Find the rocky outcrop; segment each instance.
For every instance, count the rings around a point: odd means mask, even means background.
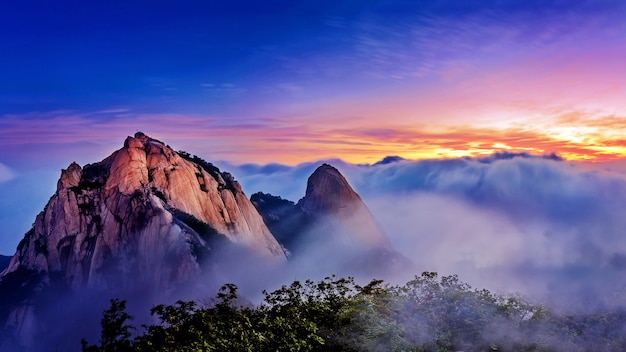
[[[138,132],[134,137],[127,137],[123,147],[101,162],[87,165],[83,168],[74,162],[62,171],[55,194],[35,220],[34,227],[23,239],[4,274],[10,273],[21,267],[40,272],[61,272],[72,287],[95,286],[106,285],[103,269],[111,263],[110,258],[124,262],[121,270],[132,268],[143,274],[144,279],[157,287],[164,288],[193,278],[199,272],[198,255],[191,249],[196,248],[210,250],[208,234],[200,234],[176,216],[182,213],[207,225],[215,236],[220,236],[244,247],[260,256],[276,260],[285,260],[283,251],[233,177],[199,158],[177,153],[163,143]]]
[[[306,213],[315,218],[335,222],[337,226],[342,228],[340,232],[346,234],[344,238],[339,239],[351,245],[378,248],[391,249],[391,245],[387,237],[377,223],[369,210],[365,205],[358,194],[354,191],[347,181],[337,169],[328,164],[323,164],[315,170],[308,180],[305,196],[298,203],[299,207]]]

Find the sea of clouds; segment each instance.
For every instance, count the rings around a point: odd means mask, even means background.
[[[436,271],[445,275],[458,274],[460,278],[478,288],[487,288],[503,293],[520,293],[526,297],[559,309],[592,310],[626,305],[626,175],[622,164],[596,164],[567,162],[555,156],[537,156],[504,153],[482,158],[413,161],[403,160],[371,165],[355,165],[336,160],[329,160],[292,166],[278,165],[219,165],[234,174],[248,194],[261,191],[296,201],[304,195],[307,177],[324,161],[338,168],[364,200],[398,251],[412,260],[420,271]]]

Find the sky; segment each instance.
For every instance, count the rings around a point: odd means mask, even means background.
[[[452,1],[357,0],[251,1],[23,1],[0,2],[0,221],[7,224],[1,231],[0,253],[10,252],[55,189],[60,170],[76,160],[80,165],[100,160],[121,146],[125,137],[139,131],[212,161],[226,161],[235,165],[248,163],[296,165],[308,161],[336,158],[352,163],[373,163],[390,154],[414,160],[485,156],[500,151],[540,154],[556,153],[570,161],[615,162],[626,155],[626,45],[626,4],[620,1]]]

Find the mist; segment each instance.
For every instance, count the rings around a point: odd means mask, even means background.
[[[585,311],[626,306],[625,288],[626,252],[626,179],[621,166],[584,164],[564,161],[553,155],[540,157],[523,154],[496,154],[488,158],[472,159],[405,161],[372,165],[356,165],[331,160],[361,196],[391,240],[394,248],[415,262],[415,275],[422,271],[436,271],[442,274],[458,274],[460,278],[475,287],[491,289],[503,293],[517,293],[558,310],[571,311]],[[303,196],[307,175],[320,163],[308,163],[293,167],[240,167],[232,171],[248,192],[264,191],[296,201]]]
[[[148,309],[158,303],[170,304],[179,299],[210,302],[222,284],[235,283],[243,300],[253,305],[262,301],[262,290],[271,291],[295,280],[318,280],[330,275],[354,276],[361,285],[375,278],[394,284],[402,284],[424,271],[437,272],[441,275],[458,275],[459,279],[478,289],[485,288],[504,295],[518,294],[532,302],[564,314],[590,314],[626,308],[626,235],[626,177],[621,166],[581,164],[563,161],[555,157],[537,157],[505,154],[482,159],[403,161],[373,165],[354,165],[336,160],[330,161],[360,195],[390,240],[393,248],[413,263],[409,265],[379,266],[377,261],[381,255],[342,241],[340,236],[349,235],[349,229],[329,237],[329,227],[336,226],[334,218],[324,219],[308,229],[286,263],[266,262],[236,245],[216,250],[197,280],[161,291],[123,281],[111,281],[105,289],[69,293],[62,289],[47,291],[40,296],[40,326],[33,330],[47,337],[31,347],[35,350],[54,345],[61,350],[77,350],[81,338],[97,342],[101,313],[111,298],[127,299],[129,312],[136,317],[135,326],[153,322]],[[304,195],[307,178],[321,161],[292,167],[282,165],[225,167],[235,175],[248,195],[259,190],[296,201]],[[514,327],[487,328],[483,334],[507,336],[514,332]],[[60,316],[66,317],[73,324],[53,324]],[[408,323],[420,317],[410,315]]]

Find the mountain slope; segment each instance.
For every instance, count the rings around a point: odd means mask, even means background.
[[[306,213],[292,201],[274,195],[258,192],[251,196],[250,200],[262,216],[264,221],[277,240],[287,249],[287,253],[291,255],[290,251],[297,247],[301,234],[305,233],[311,229],[314,225],[315,220],[311,215]]]

